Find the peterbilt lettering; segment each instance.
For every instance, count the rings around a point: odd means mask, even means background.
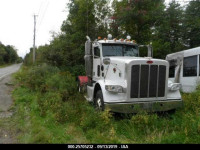
[[[130,35],[126,40],[120,39],[121,40],[113,39],[112,41],[112,36],[109,34],[108,39],[91,41],[88,36],[85,45],[85,65],[86,75],[84,78],[84,85],[83,82],[83,77],[79,76],[78,78],[79,84],[79,89],[83,89],[85,85],[86,93],[86,99],[91,102],[93,102],[96,108],[100,110],[107,108],[114,112],[127,113],[133,113],[137,112],[142,109],[148,111],[166,111],[170,110],[175,109],[182,106],[182,101],[181,96],[179,90],[180,84],[169,81],[168,82],[169,64],[167,61],[159,59],[154,59],[150,56],[153,54],[151,45],[146,45],[146,46],[148,49],[148,57],[139,57],[139,46],[135,42],[130,40]],[[87,82],[85,82],[85,78],[87,78]],[[142,45],[143,48],[145,45]]]

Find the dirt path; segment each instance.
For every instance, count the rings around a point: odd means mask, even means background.
[[[11,74],[19,70],[21,64],[16,64],[11,66],[3,68],[0,69],[0,144],[6,144],[13,143],[17,143],[17,140],[14,133],[13,134],[13,130],[12,126],[13,126],[12,122],[12,118],[13,113],[10,109],[13,103],[11,93],[13,89],[11,77]]]

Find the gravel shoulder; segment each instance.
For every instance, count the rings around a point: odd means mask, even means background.
[[[22,64],[16,64],[11,66],[3,68],[0,69],[0,144],[6,144],[17,143],[16,134],[13,127],[14,125],[12,119],[13,111],[12,113],[11,107],[13,103],[12,96],[12,92],[14,89],[14,87],[12,83],[12,79],[11,75],[15,72],[18,71],[21,65]]]

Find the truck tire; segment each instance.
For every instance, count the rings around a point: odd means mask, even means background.
[[[95,109],[99,111],[104,111],[105,107],[104,104],[103,95],[101,90],[97,91],[94,103]]]

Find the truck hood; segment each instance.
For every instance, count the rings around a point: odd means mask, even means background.
[[[139,60],[142,61],[146,61],[150,60],[160,62],[166,62],[166,60],[156,59],[154,59],[150,57],[120,57],[116,56],[118,57],[109,57],[111,61],[112,62],[125,63],[129,63],[135,60],[135,61]]]
[[[110,59],[110,63],[109,67],[105,67],[108,69],[105,71],[106,76],[105,79],[105,83],[108,85],[120,85],[123,87],[127,87],[127,85],[130,80],[131,69],[133,65],[146,65],[148,60],[153,61],[152,65],[163,65],[168,67],[169,65],[167,61],[165,60],[149,58],[150,57],[109,57]],[[166,73],[168,74],[168,70]]]

